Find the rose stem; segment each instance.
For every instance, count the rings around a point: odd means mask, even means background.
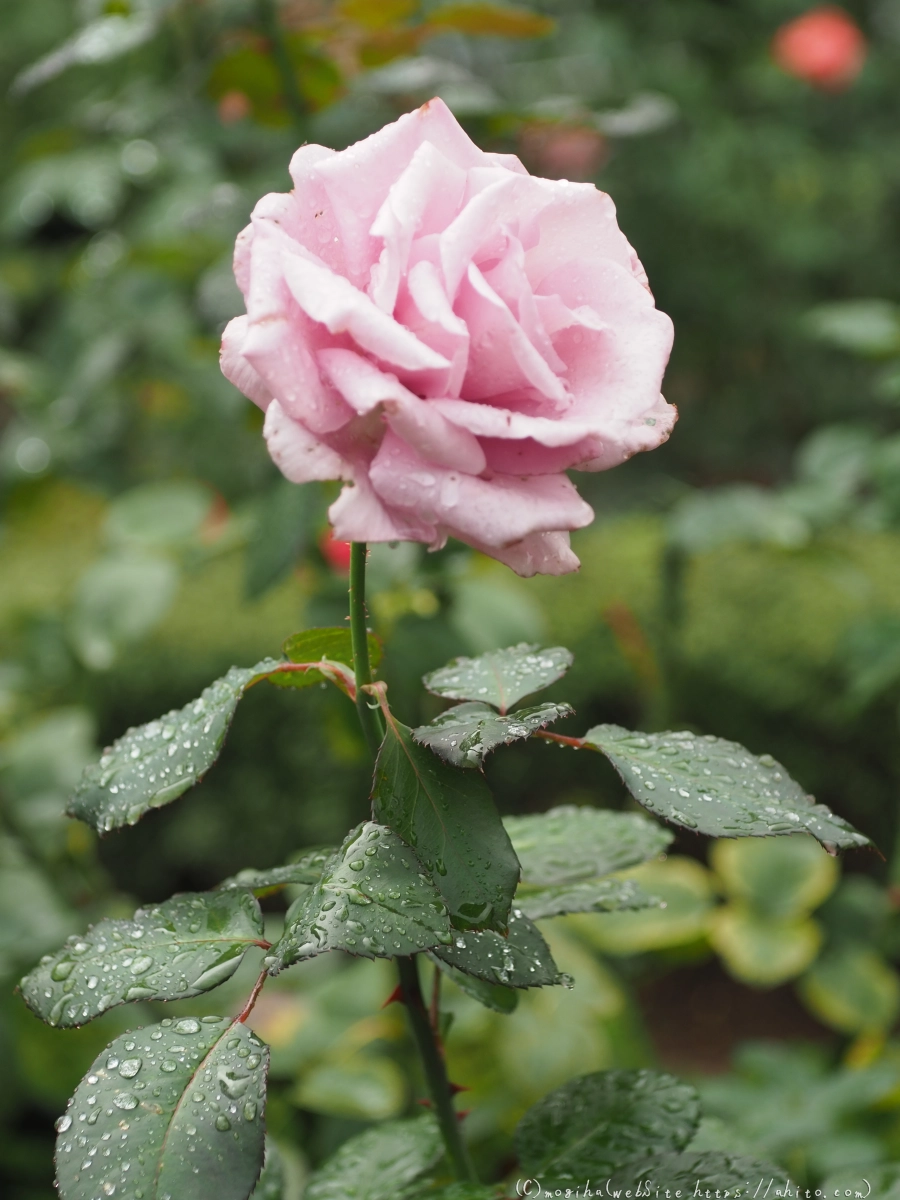
[[[471,1163],[461,1132],[459,1120],[453,1104],[452,1093],[444,1061],[436,1040],[422,994],[416,956],[396,958],[402,992],[410,1023],[449,1159],[459,1180],[478,1183],[478,1178]]]
[[[416,957],[396,958],[403,999],[448,1156],[459,1180],[478,1182],[462,1138],[445,1064],[422,995]],[[353,663],[357,686],[356,703],[360,722],[373,759],[377,756],[384,734],[380,712],[369,707],[370,696],[362,688],[372,682],[367,636],[365,602],[366,543],[352,542],[351,547],[349,602]]]
[[[354,673],[356,678],[356,706],[363,732],[373,759],[377,756],[384,734],[381,715],[377,707],[370,707],[371,699],[363,689],[372,679],[367,633],[365,597],[366,543],[352,542],[351,548],[349,598],[350,623]]]

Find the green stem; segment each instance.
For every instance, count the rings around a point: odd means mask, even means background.
[[[291,115],[296,132],[301,138],[305,138],[307,111],[307,107],[298,85],[296,73],[278,17],[277,6],[275,0],[257,0],[260,24],[266,37],[270,43],[272,56],[280,76],[284,101]]]
[[[437,1044],[422,994],[416,957],[397,957],[399,978],[410,1023],[449,1159],[459,1181],[478,1182],[462,1136],[444,1060]]]
[[[458,1180],[478,1182],[462,1138],[444,1062],[422,995],[416,956],[396,958],[403,998],[449,1159]],[[370,706],[371,698],[362,688],[372,682],[368,643],[365,603],[366,544],[355,542],[351,544],[349,606],[353,664],[356,683],[356,704],[360,722],[373,759],[377,757],[385,732],[381,712]]]
[[[370,707],[372,699],[362,688],[373,681],[369,655],[365,600],[366,543],[353,542],[351,548],[349,602],[351,637],[354,670],[356,681],[356,704],[359,718],[368,747],[375,759],[384,737],[384,729],[380,713],[377,708]]]

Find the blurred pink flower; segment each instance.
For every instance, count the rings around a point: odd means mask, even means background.
[[[655,308],[641,264],[617,225],[613,203],[592,185],[534,178],[512,155],[483,153],[466,135],[442,101],[434,100],[342,152],[305,144],[291,159],[292,193],[263,196],[236,243],[234,271],[248,310],[224,330],[221,361],[225,375],[267,412],[264,431],[273,460],[292,482],[341,479],[348,483],[328,512],[337,541],[418,540],[438,549],[452,535],[524,574],[563,573],[578,567],[567,532],[589,524],[594,516],[565,473],[569,469],[604,470],[667,440],[677,414],[659,393],[673,335],[670,319]]]

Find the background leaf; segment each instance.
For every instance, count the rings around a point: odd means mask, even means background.
[[[274,973],[295,962],[337,949],[368,957],[392,957],[412,954],[451,939],[447,910],[432,882],[423,875],[417,857],[392,830],[369,822],[353,830],[326,866],[317,884],[289,908],[284,934],[265,961]]]
[[[514,1136],[521,1169],[526,1174],[566,1183],[606,1176],[640,1155],[651,1155],[662,1150],[679,1150],[688,1144],[696,1129],[701,1114],[696,1090],[672,1076],[649,1070],[612,1070],[579,1077],[546,1096],[524,1115]],[[669,1178],[660,1176],[660,1182],[669,1187]],[[632,1184],[644,1176],[636,1175]]]
[[[422,1176],[443,1157],[443,1145],[437,1123],[429,1113],[413,1118],[385,1122],[350,1139],[321,1167],[310,1177],[303,1200],[346,1200],[350,1194],[357,1200],[393,1200],[401,1190]]]
[[[573,661],[571,653],[563,647],[541,649],[535,644],[521,643],[516,646],[489,652],[475,658],[458,657],[445,667],[430,673],[424,677],[425,686],[435,694],[452,699],[476,701],[495,705],[503,714],[521,699],[548,686],[563,676]]]
[[[698,735],[687,732],[635,733],[614,725],[599,725],[585,734],[585,741],[599,749],[613,763],[633,797],[652,812],[695,832],[717,837],[761,836],[806,831],[827,847],[847,848],[869,844],[869,840],[823,805],[817,805],[770,755],[755,756],[738,744],[708,735]]]
[[[498,746],[527,737],[556,720],[572,715],[574,710],[568,705],[548,703],[520,710],[507,716],[498,715],[494,709],[483,703],[467,702],[456,706],[441,714],[428,725],[413,730],[413,737],[420,744],[427,746],[447,762],[456,767],[480,767],[486,755]]]
[[[247,1200],[261,1170],[264,1147],[264,1109],[268,1049],[246,1026],[221,1017],[183,1018],[123,1034],[99,1055],[57,1124],[57,1174],[61,1200],[93,1200],[100,1195],[190,1196],[192,1200]]]
[[[584,806],[566,805],[553,808],[545,813],[504,817],[504,823],[522,867],[522,882],[534,886],[568,884],[607,875],[655,857],[664,851],[674,838],[670,831],[638,814],[613,812]]]
[[[460,928],[485,928],[504,929],[519,874],[519,865],[488,788],[479,774],[450,767],[411,739],[412,731],[391,718],[376,764],[372,798],[375,818],[394,829],[415,850],[447,904],[453,924]]]
[[[738,1189],[745,1195],[768,1184],[773,1192],[779,1188],[783,1196],[790,1177],[784,1169],[770,1163],[752,1158],[714,1152],[694,1153],[689,1150],[679,1154],[663,1154],[639,1158],[623,1166],[610,1176],[609,1187],[627,1187],[638,1179],[645,1178],[658,1182],[673,1192],[679,1188],[685,1193],[705,1195],[707,1188],[713,1196],[718,1189],[722,1195],[727,1191],[735,1195]]]
[[[255,899],[247,891],[177,895],[157,906],[139,909],[130,921],[111,919],[100,921],[83,935],[72,937],[60,951],[47,957],[21,981],[22,996],[33,1011],[51,1025],[62,1027],[80,1026],[120,1003],[147,999],[174,1000],[200,995],[232,977],[248,947],[259,943],[263,936],[262,914]]]

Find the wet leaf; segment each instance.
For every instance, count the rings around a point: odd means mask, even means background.
[[[452,923],[459,928],[494,928],[503,931],[519,875],[519,864],[481,774],[451,767],[412,740],[412,730],[390,718],[376,764],[372,798],[374,815],[412,846],[446,902]]]
[[[568,978],[559,972],[548,946],[537,927],[516,907],[510,912],[508,937],[504,937],[490,930],[455,934],[449,945],[435,948],[430,956],[489,984],[517,988],[539,987],[568,982]]]
[[[157,905],[139,909],[131,920],[103,919],[84,934],[70,937],[62,949],[46,958],[20,982],[23,997],[30,1008],[51,1025],[62,1027],[80,1026],[121,1003],[142,1000],[176,1000],[200,995],[232,977],[248,947],[259,943],[263,936],[262,916],[256,900],[247,892],[183,893]]]
[[[547,1095],[526,1113],[517,1127],[515,1142],[522,1173],[565,1184],[607,1175],[637,1157],[669,1150],[678,1151],[688,1144],[699,1122],[700,1108],[696,1090],[672,1076],[649,1070],[610,1070],[578,1077]],[[661,1176],[659,1180],[669,1187],[669,1176]]]
[[[459,657],[446,666],[425,676],[423,681],[428,690],[445,698],[475,701],[494,705],[503,714],[521,699],[548,686],[563,676],[573,661],[571,652],[561,646],[542,650],[535,644],[521,643],[516,646],[486,653],[475,658]]]
[[[831,850],[869,844],[869,840],[823,805],[816,804],[771,755],[755,756],[739,744],[709,735],[697,735],[686,731],[645,734],[632,732],[614,725],[597,725],[583,739],[601,751],[612,762],[632,796],[654,814],[701,834],[718,837],[765,836],[806,831]]]
[[[568,705],[547,703],[533,707],[519,710],[507,716],[501,716],[487,704],[476,702],[464,702],[441,714],[428,725],[413,730],[413,737],[419,744],[427,746],[447,762],[456,767],[480,767],[488,753],[497,747],[527,737],[554,721],[572,715],[574,710]]]
[[[634,911],[661,906],[661,901],[657,896],[647,893],[635,880],[607,878],[551,887],[532,887],[521,884],[516,893],[515,902],[525,915],[534,920],[549,918],[569,913]]]
[[[248,686],[280,665],[270,658],[250,668],[232,667],[227,674],[205,689],[198,699],[149,723],[130,729],[103,753],[99,763],[88,766],[69,801],[67,812],[103,833],[136,822],[150,810],[170,803],[200,780],[219,755],[236,708]]]
[[[312,886],[318,882],[325,868],[336,852],[334,847],[311,849],[295,862],[265,869],[246,868],[218,885],[218,890],[235,889],[248,889],[256,893],[266,892],[289,885],[298,886]]]
[[[592,879],[639,864],[662,853],[674,838],[670,831],[638,814],[620,813],[583,806],[566,805],[556,807],[542,814],[505,817],[504,823],[522,867],[522,882],[534,886],[552,886]]]
[[[246,1200],[259,1176],[264,1150],[264,1109],[268,1049],[246,1026],[222,1017],[187,1017],[123,1034],[99,1055],[57,1124],[56,1168],[61,1200],[93,1200],[104,1196],[189,1197],[193,1200]]]
[[[355,1200],[394,1200],[401,1190],[421,1177],[443,1157],[443,1144],[437,1123],[430,1113],[412,1118],[384,1122],[346,1141],[333,1156],[311,1175],[304,1193],[304,1200],[345,1200],[352,1195]]]
[[[610,1176],[609,1189],[630,1187],[637,1178],[657,1181],[673,1194],[680,1189],[683,1195],[705,1196],[707,1189],[713,1197],[718,1189],[720,1195],[748,1195],[759,1188],[761,1195],[760,1181],[772,1188],[770,1195],[779,1190],[782,1196],[791,1194],[796,1190],[791,1184],[791,1191],[786,1190],[790,1179],[784,1169],[770,1163],[752,1158],[716,1152],[687,1152],[680,1153],[666,1153],[642,1157],[622,1166]]]
[[[588,807],[560,806],[544,814],[505,817],[504,822],[522,866],[522,880],[516,894],[516,903],[529,918],[540,919],[575,912],[604,912],[640,909],[659,905],[659,899],[645,892],[636,881],[608,877],[614,872],[640,863],[661,853],[673,839],[671,832],[637,814],[611,812]]]
[[[408,955],[450,940],[451,933],[446,908],[432,882],[421,873],[421,866],[414,854],[391,829],[369,822],[354,829],[326,865],[317,884],[294,903],[288,911],[284,934],[265,961],[273,974],[294,963],[336,949],[371,958]]]

